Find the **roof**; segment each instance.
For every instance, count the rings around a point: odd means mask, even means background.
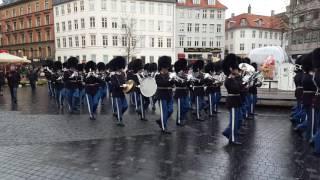
[[[8,7],[9,7],[22,3],[28,2],[28,0],[3,0],[3,3],[0,4],[0,8],[2,9]]]
[[[75,1],[77,0],[53,0],[53,4],[54,6],[57,5],[69,2]],[[146,1],[157,2],[170,3],[174,3],[177,1],[175,0],[140,0],[142,1]]]
[[[217,0],[216,1],[214,5],[210,5],[208,4],[208,0],[200,0],[200,4],[193,4],[193,0],[184,0],[187,2],[183,3],[177,3],[177,6],[180,7],[193,7],[208,8],[225,9],[227,9],[227,7]]]
[[[227,19],[225,24],[226,26],[226,30],[242,28],[250,28],[265,29],[269,29],[280,30],[284,27],[282,27],[282,19],[276,16],[265,16],[246,13],[234,16],[234,17]],[[246,25],[242,25],[241,27],[241,20],[244,19],[246,20]],[[260,27],[257,22],[260,20],[261,22]],[[229,22],[232,22],[231,26],[230,24],[229,26]]]

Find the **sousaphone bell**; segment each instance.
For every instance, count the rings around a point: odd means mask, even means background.
[[[126,86],[123,87],[123,92],[127,94],[133,91],[135,87],[136,86],[134,81],[133,80],[129,80],[126,82]]]

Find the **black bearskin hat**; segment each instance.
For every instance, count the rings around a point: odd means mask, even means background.
[[[80,73],[81,72],[84,70],[85,64],[81,64],[83,63],[77,65],[77,69]]]
[[[95,71],[97,66],[95,62],[94,61],[90,61],[86,63],[85,68],[86,72],[90,72],[90,70],[93,71]]]
[[[146,63],[143,68],[145,70],[149,71],[150,67],[150,63]]]
[[[69,68],[77,68],[78,62],[79,64],[79,60],[75,57],[71,57],[67,60]]]
[[[99,62],[97,65],[97,69],[100,71],[105,71],[106,67],[104,63],[103,62]]]
[[[312,62],[313,68],[320,68],[320,48],[316,48],[312,53]]]
[[[179,59],[179,60],[175,62],[174,67],[175,72],[178,73],[181,71],[183,71],[187,69],[187,60],[185,59]]]
[[[167,68],[165,69],[170,69],[171,67],[171,61],[172,63],[171,57],[167,56],[161,56],[160,58],[159,56],[158,63],[158,67],[159,71],[162,69]]]
[[[222,61],[217,61],[219,62],[215,62],[214,65],[214,70],[217,74],[217,72],[221,72],[222,70]]]
[[[121,56],[118,56],[116,57],[109,62],[110,69],[113,71],[122,70],[120,69],[125,69],[126,65],[126,60],[125,58]]]
[[[109,70],[109,63],[106,63],[105,65],[105,69],[108,70]]]
[[[45,60],[44,67],[47,67],[51,69],[52,67],[53,69],[54,63],[54,62],[50,60],[47,60],[46,62]]]
[[[226,56],[222,63],[222,66],[224,74],[228,76],[231,72],[230,73],[230,68],[233,69],[238,69],[239,61],[239,57],[238,57],[234,54],[230,54]]]
[[[193,68],[192,66],[194,72],[198,72],[202,70],[204,67],[204,61],[202,60],[198,60],[193,64]]]
[[[309,72],[313,69],[312,66],[312,53],[311,53],[304,55],[302,59],[302,69],[306,72],[308,73]]]
[[[251,60],[247,57],[246,57],[241,61],[244,63],[246,63],[250,65],[251,64]]]
[[[295,64],[299,65],[303,65],[302,64],[303,55],[300,56],[296,59]]]
[[[133,71],[133,61],[130,61],[128,64],[127,70],[131,71],[132,69]]]
[[[53,68],[56,72],[56,70],[61,70],[62,69],[62,65],[61,61],[55,61],[53,67]]]
[[[69,69],[69,67],[68,62],[64,62],[62,65],[64,69],[65,68]]]
[[[158,67],[157,63],[150,63],[149,68],[149,72],[156,72],[158,69]]]
[[[211,73],[215,71],[215,64],[213,62],[209,62],[205,67],[205,73]]]
[[[136,73],[141,70],[143,70],[144,66],[143,65],[143,61],[140,59],[136,59],[132,61],[132,69],[134,73]]]

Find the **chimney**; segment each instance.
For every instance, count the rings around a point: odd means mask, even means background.
[[[248,14],[251,14],[251,4],[249,4],[248,9]]]
[[[274,16],[275,14],[275,10],[271,10],[271,16]]]
[[[235,15],[235,13],[232,13],[231,15],[232,19]]]

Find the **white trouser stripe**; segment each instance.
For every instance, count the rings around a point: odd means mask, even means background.
[[[115,113],[114,104],[114,99],[111,95],[111,100],[112,108],[112,112]]]
[[[196,107],[197,105],[196,109],[197,113],[197,118],[200,119],[199,108],[199,98],[197,95],[196,100]]]
[[[214,106],[214,110],[217,111],[217,93],[215,91],[214,96],[215,102]]]
[[[145,118],[144,113],[143,100],[142,94],[140,94],[140,104],[141,108],[140,106],[141,112],[141,117],[144,118]]]
[[[212,97],[210,93],[209,95],[209,101],[210,115],[212,115],[213,114],[212,109]]]
[[[312,124],[311,129],[311,138],[313,138],[314,134],[314,121],[315,117],[314,119],[315,110],[316,109],[312,108],[312,121],[311,126]]]
[[[235,108],[232,108],[231,111],[232,111],[231,115],[232,116],[231,119],[232,117],[231,125],[232,129],[231,130],[231,134],[232,135],[231,139],[233,143],[235,140],[235,133],[234,135],[235,129]]]
[[[120,117],[120,110],[118,102],[118,98],[116,98],[117,114],[118,116],[118,121],[121,122]]]
[[[135,91],[134,94],[135,102],[136,110],[138,110],[138,106],[137,97],[137,93]]]
[[[94,117],[93,116],[90,104],[89,99],[87,94],[86,96],[88,109],[90,116],[90,117]]]
[[[162,100],[160,100],[160,108],[161,122],[162,130],[165,130],[164,123],[164,117],[163,113]]]
[[[178,98],[178,112],[177,110],[178,116],[178,122],[180,125],[181,122],[181,118],[180,120],[181,116],[180,115],[181,111],[180,98]]]

